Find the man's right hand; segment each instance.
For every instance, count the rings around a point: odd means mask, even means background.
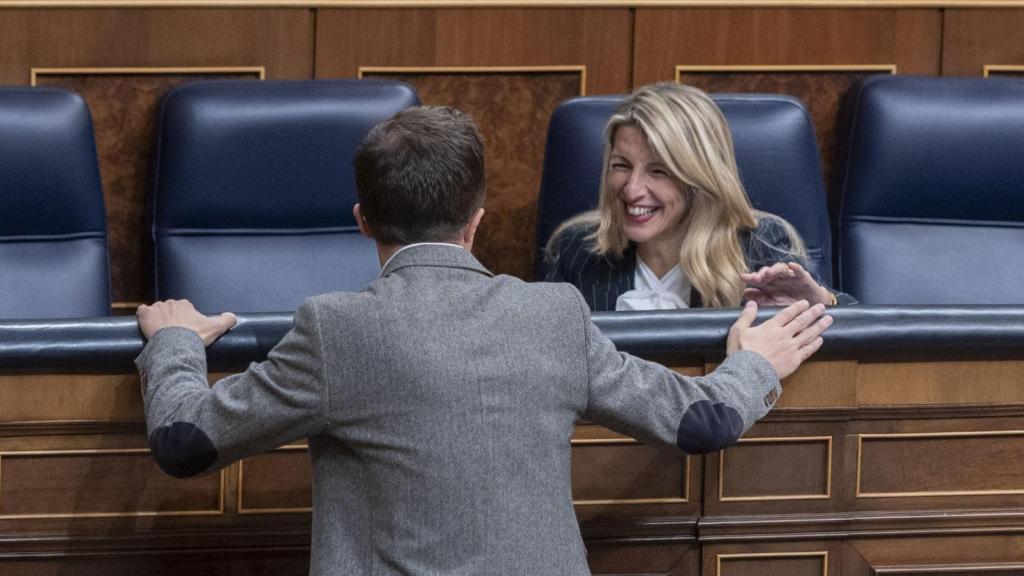
[[[751,301],[746,304],[738,319],[730,329],[727,342],[727,355],[740,350],[750,350],[758,353],[770,362],[781,380],[793,373],[802,363],[821,347],[823,341],[821,335],[833,322],[832,317],[824,314],[825,308],[822,304],[811,305],[804,299],[785,308],[768,320],[757,326],[753,326],[757,311],[757,304]]]

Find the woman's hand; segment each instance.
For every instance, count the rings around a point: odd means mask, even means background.
[[[770,266],[763,267],[756,272],[742,273],[741,278],[747,285],[743,293],[744,298],[761,306],[786,306],[805,299],[812,304],[818,303],[828,305],[836,304],[832,293],[820,284],[797,262],[779,262]]]

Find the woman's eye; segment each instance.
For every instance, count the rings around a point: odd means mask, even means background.
[[[629,165],[622,163],[613,163],[610,165],[610,169],[616,171],[625,171],[629,170]]]

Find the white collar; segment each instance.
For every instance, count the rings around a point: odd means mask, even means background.
[[[404,245],[400,248],[385,261],[381,268],[381,273],[385,270],[392,259],[400,253],[410,248],[422,246],[451,246],[464,249],[461,245],[447,242],[421,242]]]

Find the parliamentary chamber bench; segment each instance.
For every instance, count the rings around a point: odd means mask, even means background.
[[[219,203],[206,191],[224,187],[203,175],[293,190],[276,177],[344,181],[330,162],[306,154],[244,166],[180,130],[220,128],[181,104],[191,96],[203,111],[262,118],[289,90],[334,102],[334,91],[361,78],[401,86],[389,98],[373,97],[376,115],[418,103],[455,105],[474,115],[488,147],[488,210],[474,252],[492,271],[536,279],[540,266],[538,244],[562,218],[588,207],[591,197],[559,214],[544,207],[556,182],[544,161],[555,151],[544,148],[551,115],[562,109],[596,113],[597,134],[620,95],[651,81],[683,81],[719,95],[732,123],[752,98],[788,112],[807,129],[797,134],[820,161],[802,164],[815,182],[769,188],[778,182],[747,180],[757,206],[783,212],[810,241],[813,261],[824,278],[861,298],[861,305],[836,309],[822,352],[784,382],[784,394],[774,410],[733,447],[711,455],[656,449],[583,421],[572,438],[573,496],[592,570],[598,576],[1010,576],[1024,574],[1024,8],[1019,0],[547,1],[373,0],[0,0],[0,85],[14,88],[0,108],[0,128],[26,132],[0,138],[0,575],[300,575],[309,573],[310,467],[304,443],[254,456],[216,473],[180,481],[160,471],[149,454],[135,360],[144,343],[129,313],[156,297],[191,297],[213,312],[246,298],[278,298],[275,309],[290,309],[304,296],[287,280],[250,289],[213,281],[215,275],[260,272],[231,257],[237,251],[289,259],[298,251],[267,251],[285,242],[302,246],[322,283],[314,291],[355,283],[374,277],[373,248],[353,231],[351,192],[251,202],[250,188]],[[621,349],[697,376],[720,362],[735,310],[594,315],[595,322]],[[211,380],[263,359],[291,325],[291,314],[240,307],[240,324],[209,349]],[[358,282],[322,264],[338,251],[362,255]],[[4,169],[25,157],[28,197],[10,195],[13,181]],[[774,203],[778,193],[807,194],[811,215]],[[755,161],[766,144],[739,136],[740,155]],[[236,94],[231,83],[267,84],[259,99]],[[320,153],[350,148],[359,138],[317,141]],[[247,203],[269,206],[277,218],[240,213]],[[33,187],[74,190],[41,203]],[[15,104],[46,108],[37,126]],[[263,147],[293,138],[238,135]]]
[[[594,574],[751,575],[1007,575],[1024,573],[1024,321],[1024,306],[910,307],[861,306],[838,309],[823,351],[786,381],[779,405],[735,446],[719,453],[687,456],[677,450],[650,448],[599,426],[580,422],[572,441],[573,497]],[[182,481],[159,471],[148,452],[138,379],[132,362],[144,344],[131,317],[88,320],[0,322],[0,572],[6,574],[304,574],[308,569],[310,526],[310,467],[305,446],[297,443],[244,460],[213,474]],[[705,374],[721,360],[725,336],[735,311],[596,313],[595,322],[621,348],[691,375]],[[290,314],[250,314],[209,350],[211,379],[261,359],[290,326]]]

